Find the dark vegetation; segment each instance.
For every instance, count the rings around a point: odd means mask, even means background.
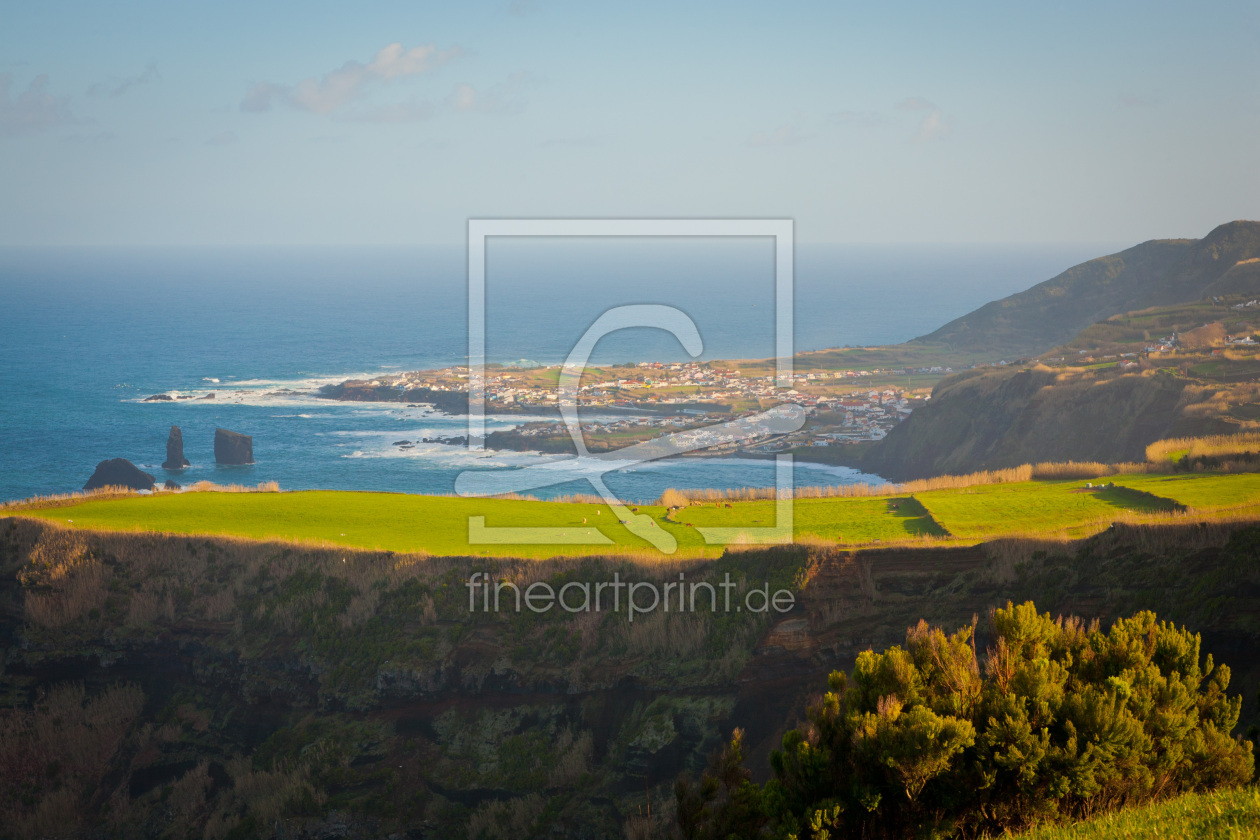
[[[31,519],[0,522],[0,775],[0,837],[362,837],[485,838],[666,836],[676,823],[672,789],[679,774],[698,775],[736,727],[754,780],[768,781],[770,757],[828,672],[886,660],[862,652],[897,645],[919,621],[955,627],[1012,600],[1108,621],[1146,608],[1202,634],[1204,650],[1231,667],[1243,692],[1242,727],[1256,722],[1255,694],[1260,675],[1260,528],[1221,523],[1116,528],[1082,543],[1007,541],[969,548],[839,551],[821,546],[734,551],[719,559],[666,563],[601,557],[542,561],[426,557],[219,539],[69,531]],[[621,579],[742,579],[795,589],[797,610],[772,620],[746,614],[657,614],[629,625],[622,614],[469,614],[465,580],[475,570],[523,582]],[[942,717],[938,694],[898,695],[905,716],[920,701]],[[975,628],[978,652],[998,645],[988,621]],[[914,800],[935,803],[935,776]],[[1064,665],[1075,687],[1089,677]]]
[[[710,772],[694,784],[681,780],[676,788],[679,826],[687,840],[730,837],[857,838],[978,835],[1023,829],[1035,824],[1083,817],[1176,794],[1245,784],[1253,779],[1253,743],[1229,736],[1239,717],[1241,697],[1229,695],[1230,669],[1200,655],[1201,637],[1142,612],[1114,623],[1107,631],[1073,618],[1055,620],[1029,603],[995,609],[990,618],[990,646],[984,656],[977,655],[974,624],[949,635],[923,621],[908,631],[904,647],[860,653],[851,674],[832,672],[826,694],[808,709],[806,726],[786,732],[781,749],[770,756],[775,778],[759,787],[742,766],[742,733],[737,732]]]

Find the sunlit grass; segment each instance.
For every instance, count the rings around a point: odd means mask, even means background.
[[[985,485],[959,490],[937,490],[916,494],[916,498],[931,512],[937,522],[954,537],[966,540],[981,540],[1016,533],[1062,533],[1067,536],[1085,536],[1098,530],[1101,524],[1127,513],[1153,513],[1172,510],[1174,505],[1117,488],[1109,490],[1090,490],[1084,480],[1069,481],[1034,481],[1018,483]]]
[[[1193,473],[1188,474],[1119,476],[1107,481],[1113,481],[1118,485],[1132,488],[1170,499],[1196,510],[1209,510],[1235,507],[1260,498],[1260,473],[1243,473],[1216,475]]]
[[[306,491],[286,493],[232,493],[198,492],[85,500],[66,507],[24,511],[20,513],[91,529],[174,532],[185,534],[220,534],[394,551],[452,555],[476,554],[535,557],[600,553],[610,549],[655,550],[618,523],[618,517],[605,505],[508,499],[484,499],[341,491]],[[563,545],[469,545],[469,517],[483,516],[488,528],[533,526],[560,529],[568,536],[589,536],[589,541]],[[676,538],[683,554],[705,553],[703,539],[692,529],[663,521],[664,508],[643,507],[639,511],[653,516]],[[611,545],[600,540],[601,533],[612,541]]]
[[[652,545],[620,524],[612,509],[590,496],[564,501],[488,499],[338,491],[294,492],[196,492],[91,496],[11,506],[4,512],[47,519],[77,528],[236,536],[411,553],[539,557],[624,553],[661,556]],[[873,487],[858,495],[797,498],[792,506],[796,541],[849,546],[924,544],[967,544],[1007,537],[1067,540],[1091,536],[1118,522],[1161,524],[1191,516],[1211,519],[1253,517],[1260,508],[1260,474],[1117,475],[1100,480],[1015,481],[935,488],[907,494],[905,487],[890,487],[887,495],[875,495]],[[637,507],[674,538],[678,557],[717,556],[724,546],[705,544],[702,527],[762,529],[777,524],[773,500],[714,498],[693,500],[671,514],[662,504]],[[486,528],[549,527],[565,537],[560,544],[470,542],[470,517],[483,517]],[[689,500],[675,493],[680,504]]]
[[[1194,838],[1198,840],[1240,840],[1260,836],[1260,791],[1253,787],[1183,795],[1158,804],[1114,812],[1075,825],[1033,830],[1017,836],[1023,840],[1136,840],[1140,838]]]

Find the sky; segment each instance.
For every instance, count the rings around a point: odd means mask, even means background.
[[[544,0],[444,3],[77,2],[0,0],[0,246],[148,246],[458,244],[470,217],[749,217],[794,219],[799,241],[846,243],[1138,242],[1153,238],[1202,236],[1219,223],[1260,215],[1260,3],[1088,2],[563,3]]]

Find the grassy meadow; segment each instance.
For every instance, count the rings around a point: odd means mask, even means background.
[[[1260,790],[1254,787],[1186,794],[1152,805],[1121,810],[1069,826],[1040,828],[1016,836],[1022,840],[1118,840],[1192,838],[1199,840],[1240,840],[1260,836]]]
[[[616,516],[606,505],[512,499],[484,499],[350,491],[244,492],[203,491],[91,499],[21,513],[87,529],[166,532],[185,534],[218,534],[400,552],[445,555],[552,556],[560,554],[594,554],[611,549],[655,549],[620,525]],[[484,516],[487,528],[545,527],[558,529],[574,543],[533,545],[523,544],[469,545],[469,517]],[[642,507],[639,512],[646,513],[675,536],[683,553],[703,552],[703,539],[693,529],[663,521],[664,508]]]
[[[1247,505],[1260,499],[1260,473],[1238,473],[1217,475],[1192,473],[1170,475],[1150,474],[1107,478],[1120,486],[1142,491],[1172,500],[1187,507],[1199,510],[1220,510]]]
[[[6,506],[0,515],[34,516],[76,528],[238,536],[410,553],[531,557],[657,552],[648,542],[628,530],[608,506],[589,502],[488,499],[340,491],[256,492],[187,491],[178,493],[118,494]],[[867,489],[848,495],[797,498],[793,507],[795,539],[849,546],[932,542],[966,544],[1014,535],[1074,539],[1100,532],[1116,521],[1163,521],[1179,515],[1221,518],[1260,506],[1260,473],[1218,473],[1114,475],[1101,479],[994,480],[992,484],[940,481],[926,485]],[[709,499],[672,509],[658,503],[635,508],[676,539],[680,557],[717,556],[723,546],[705,544],[700,527],[765,528],[775,523],[774,502],[766,499]],[[508,532],[508,541],[488,544],[482,537],[470,542],[470,517],[484,517],[485,528],[551,528],[557,538],[534,544]]]

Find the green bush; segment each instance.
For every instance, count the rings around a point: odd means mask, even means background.
[[[743,765],[740,732],[698,783],[679,782],[676,791],[680,832],[688,840],[763,837],[833,840],[844,838],[977,836],[1090,815],[1190,791],[1238,785],[1252,779],[1252,743],[1232,737],[1242,699],[1226,695],[1231,671],[1208,656],[1200,665],[1200,637],[1142,612],[1117,622],[1106,632],[1075,619],[1053,619],[1030,604],[1008,605],[992,613],[992,643],[984,657],[976,656],[973,625],[949,636],[923,622],[908,631],[905,646],[861,653],[851,674],[831,673],[828,693],[808,710],[808,725],[785,734],[782,750],[771,754],[774,779],[759,787]]]

